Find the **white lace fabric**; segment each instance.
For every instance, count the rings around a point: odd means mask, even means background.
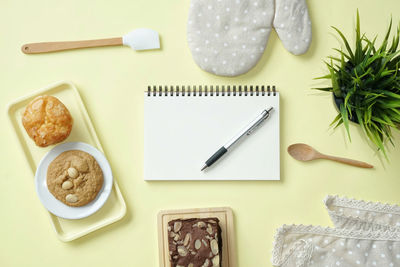
[[[358,200],[335,196],[327,196],[324,201],[326,207],[335,228],[307,225],[284,225],[277,230],[272,256],[272,262],[273,266],[290,267],[304,267],[308,266],[323,267],[348,267],[359,266],[372,267],[376,266],[383,267],[400,267],[400,206]]]

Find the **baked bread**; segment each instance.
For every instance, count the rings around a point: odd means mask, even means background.
[[[47,185],[51,194],[66,205],[76,207],[85,205],[95,199],[103,184],[103,172],[94,157],[87,153],[79,150],[70,150],[62,153],[53,160],[50,164],[47,171]]]
[[[22,123],[29,136],[33,139],[37,146],[44,147],[61,142],[67,138],[71,132],[73,121],[69,111],[62,102],[55,97],[44,95],[43,96],[39,96],[32,100],[27,106],[22,117]]]

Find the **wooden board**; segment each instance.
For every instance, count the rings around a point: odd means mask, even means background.
[[[231,208],[227,207],[222,207],[220,208],[204,208],[173,210],[168,210],[160,211],[158,215],[158,231],[159,253],[159,257],[160,267],[171,267],[169,259],[168,240],[168,232],[167,230],[168,222],[175,219],[202,218],[215,217],[219,219],[222,232],[222,260],[221,267],[237,267],[235,248],[235,234],[233,216],[233,212]]]

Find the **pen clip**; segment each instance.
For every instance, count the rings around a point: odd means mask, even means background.
[[[267,110],[264,110],[263,113],[264,113],[262,119],[252,126],[248,131],[246,135],[249,135],[255,131],[257,127],[259,127],[268,117],[269,119],[270,113],[270,111],[273,109],[271,108]]]

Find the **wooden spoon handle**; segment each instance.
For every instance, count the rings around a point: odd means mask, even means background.
[[[74,41],[56,42],[50,42],[32,43],[26,44],[21,47],[22,52],[26,54],[30,54],[43,53],[60,51],[67,50],[82,48],[96,47],[103,46],[115,46],[122,45],[122,37],[118,37],[116,38],[101,39],[93,40]]]
[[[344,158],[332,156],[326,155],[321,154],[320,157],[321,158],[330,160],[346,164],[351,165],[356,167],[367,168],[373,168],[374,166],[367,163],[355,160]]]

